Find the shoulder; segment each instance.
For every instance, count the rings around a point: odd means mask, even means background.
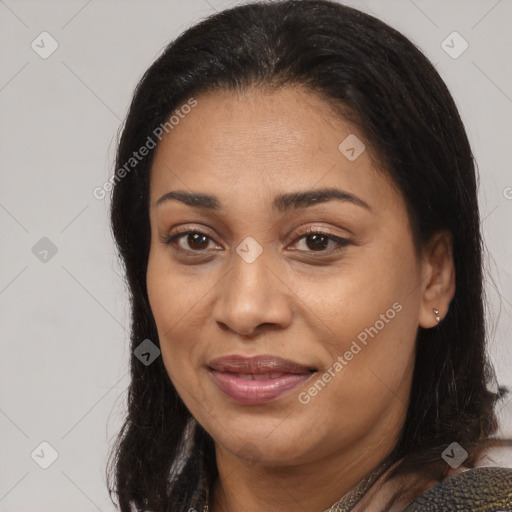
[[[474,512],[507,512],[512,511],[512,468],[498,467],[479,467],[466,470],[456,475],[442,480],[424,492],[406,507],[402,512],[437,512],[466,511],[470,510]]]

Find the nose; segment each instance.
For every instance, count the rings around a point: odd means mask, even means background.
[[[291,324],[293,312],[291,308],[291,301],[293,293],[276,270],[276,266],[271,264],[270,259],[264,252],[256,260],[249,263],[236,253],[233,256],[231,269],[223,280],[220,290],[220,294],[213,309],[213,317],[223,330],[228,329],[244,337],[253,337],[265,329],[282,329]]]

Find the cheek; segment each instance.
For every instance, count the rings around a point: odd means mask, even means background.
[[[320,319],[327,324],[334,335],[328,343],[324,342],[331,359],[318,377],[324,377],[329,382],[324,386],[320,383],[304,390],[306,394],[301,395],[301,404],[308,402],[300,411],[302,421],[310,424],[311,428],[319,429],[317,417],[322,417],[323,437],[338,438],[340,443],[353,441],[359,432],[365,432],[382,417],[388,418],[390,430],[395,426],[406,409],[414,365],[415,341],[417,326],[417,309],[414,299],[409,294],[409,287],[394,276],[394,271],[384,273],[367,269],[360,274],[353,269],[349,276],[340,276],[328,286],[322,299],[316,301],[315,309]],[[412,279],[412,275],[401,275],[405,279]],[[344,433],[340,440],[340,428]]]
[[[171,256],[166,249],[158,247],[151,249],[149,257],[146,280],[149,301],[159,332],[165,333],[165,338],[174,336],[174,332],[183,328],[197,312],[207,298],[208,291],[212,288],[211,273],[200,273],[199,269],[189,268],[186,272],[173,262]]]
[[[150,306],[156,323],[164,365],[170,375],[183,375],[190,363],[192,358],[194,344],[190,334],[187,339],[188,323],[191,313],[197,305],[201,297],[200,283],[192,282],[189,278],[185,278],[170,267],[168,258],[164,255],[153,252],[149,257],[147,273],[147,289]]]
[[[182,268],[173,262],[166,250],[157,247],[150,252],[147,273],[147,288],[150,305],[156,323],[160,344],[161,356],[168,375],[177,391],[191,411],[195,411],[198,401],[202,403],[204,392],[204,373],[201,367],[204,363],[204,344],[208,339],[204,332],[211,321],[211,302],[222,277],[215,272],[203,270],[201,266]]]
[[[357,251],[357,257],[349,257],[336,273],[321,282],[305,279],[298,280],[299,292],[315,314],[328,329],[329,335],[323,342],[331,359],[327,364],[331,367],[340,356],[343,360],[334,370],[337,384],[332,387],[343,401],[354,402],[355,408],[359,399],[377,406],[383,396],[390,396],[401,388],[412,372],[414,363],[414,354],[420,299],[419,278],[413,246],[406,243],[399,245],[390,242],[381,244],[378,251],[375,247],[368,247]]]

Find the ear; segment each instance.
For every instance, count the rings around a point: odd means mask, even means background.
[[[434,309],[438,310],[441,321],[446,315],[455,292],[455,268],[453,260],[453,245],[451,233],[447,231],[435,233],[422,252],[421,274],[422,276],[422,292],[420,309],[419,314],[419,325],[424,328],[431,328],[437,326],[436,315]]]

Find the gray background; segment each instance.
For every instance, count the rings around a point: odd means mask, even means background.
[[[109,444],[120,425],[127,386],[128,336],[128,304],[108,225],[108,202],[95,199],[91,192],[112,174],[116,137],[136,83],[167,42],[202,17],[235,3],[220,0],[154,1],[44,1],[0,0],[0,224],[1,228],[0,279],[1,350],[0,365],[0,511],[113,511],[105,486],[104,469]],[[512,385],[510,334],[512,327],[512,241],[510,226],[512,203],[511,145],[512,137],[511,0],[347,1],[396,27],[417,43],[434,63],[454,95],[468,131],[481,174],[480,204],[489,252],[486,262],[489,277],[488,296],[492,333],[490,349],[501,383]],[[511,436],[512,400],[500,409],[505,433]],[[59,46],[46,60],[30,46],[34,40],[39,52],[51,50],[51,40],[41,32],[47,31]],[[459,53],[464,42],[449,35],[456,30],[470,45],[457,59],[445,52]],[[51,462],[51,450],[40,443],[49,442],[59,456],[47,470],[39,465]]]

